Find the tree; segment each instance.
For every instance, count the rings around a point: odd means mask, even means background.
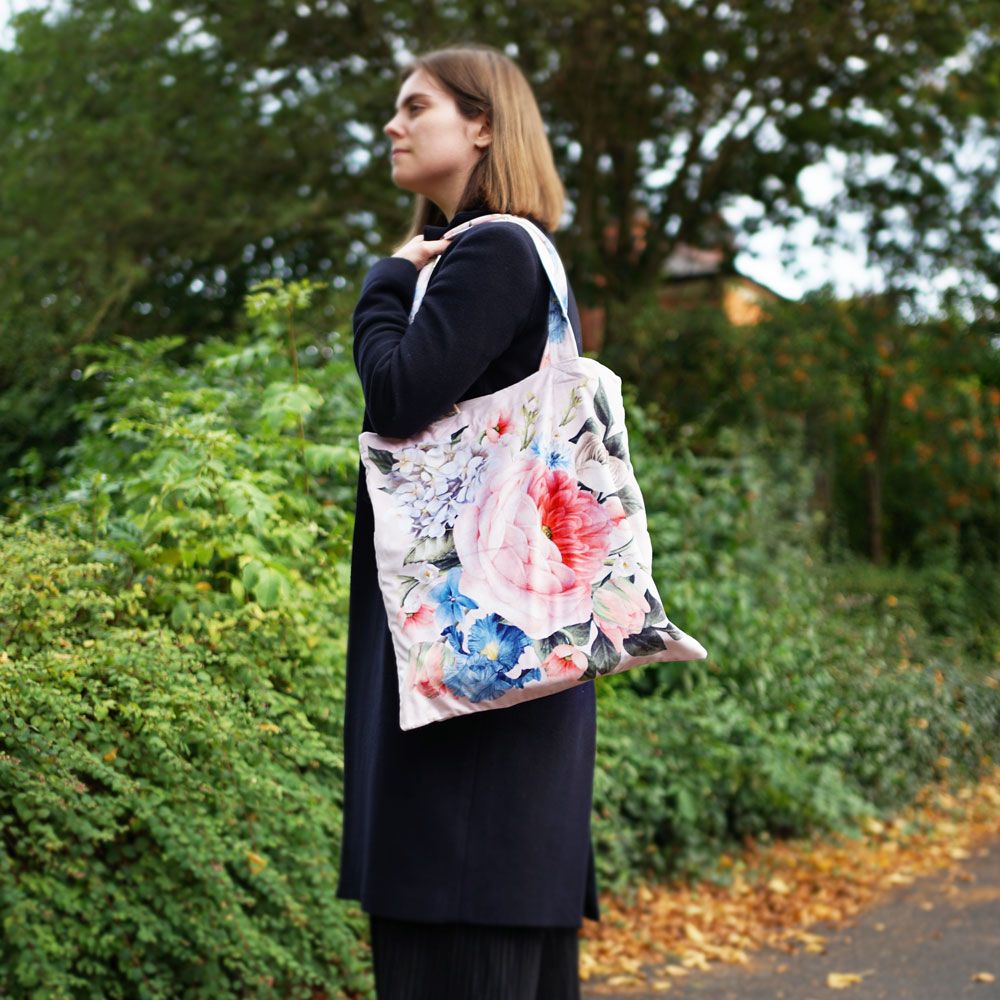
[[[354,5],[347,13],[285,2],[249,5],[162,0],[139,6],[114,0],[73,0],[58,16],[31,9],[13,18],[14,49],[0,52],[0,198],[0,395],[0,470],[31,444],[51,450],[71,437],[66,423],[77,385],[70,377],[74,347],[118,335],[137,337],[179,333],[192,340],[237,327],[245,290],[257,279],[313,273],[344,279],[362,266],[376,210],[384,216],[392,205],[388,185],[372,170],[362,175],[352,157],[369,142],[356,123],[377,117],[379,86],[372,86],[363,55],[372,55],[383,68],[391,64],[391,51],[366,5]]]
[[[933,0],[915,5],[879,0],[834,4],[813,0],[679,1],[655,4],[624,0],[613,4],[564,3],[546,19],[546,33],[515,32],[531,50],[546,47],[528,62],[554,68],[541,74],[540,89],[554,121],[571,123],[557,133],[575,206],[570,256],[583,270],[591,294],[629,300],[636,290],[654,281],[676,241],[698,242],[718,211],[740,197],[753,199],[760,211],[743,225],[749,234],[765,219],[779,224],[815,217],[825,240],[836,241],[838,222],[848,210],[865,214],[868,252],[888,269],[895,294],[911,295],[947,264],[967,267],[973,292],[997,277],[996,232],[998,85],[1000,3]],[[826,204],[810,205],[797,182],[803,172],[836,149],[848,157],[844,191]],[[617,223],[618,242],[609,252],[602,245],[602,229],[609,220]],[[963,138],[981,136],[983,156],[971,164]],[[637,210],[649,213],[649,228],[638,235],[629,223]],[[874,177],[862,168],[877,157],[892,164],[884,174]]]
[[[916,324],[903,320],[898,302],[886,296],[867,296],[841,302],[825,289],[798,303],[772,304],[767,320],[732,340],[746,378],[738,380],[762,420],[776,427],[791,416],[805,425],[807,441],[826,478],[834,483],[826,513],[836,508],[847,522],[849,541],[863,545],[873,563],[886,560],[885,532],[890,529],[895,555],[933,542],[942,528],[967,529],[979,538],[993,539],[991,553],[964,551],[965,556],[1000,558],[1000,489],[1000,359],[992,344],[997,330],[982,322],[969,323],[960,316],[946,316]]]
[[[316,275],[346,286],[403,228],[409,196],[391,187],[384,125],[395,99],[398,55],[467,39],[491,43],[516,55],[536,89],[570,198],[572,222],[559,241],[581,304],[628,303],[657,283],[662,264],[678,239],[696,243],[726,206],[747,197],[760,209],[742,228],[814,215],[832,241],[842,212],[857,208],[867,213],[869,251],[891,269],[897,293],[911,292],[946,263],[962,264],[974,285],[996,277],[994,238],[997,155],[966,165],[960,139],[978,129],[986,137],[997,134],[1000,0],[924,0],[918,5],[876,0],[833,5],[816,0],[617,0],[611,3],[551,0],[541,21],[528,8],[481,0],[412,5],[398,0],[345,0],[339,4],[277,0],[245,5],[222,0],[69,0],[59,14],[30,10],[13,18],[14,48],[0,55],[0,318],[0,388],[9,402],[0,422],[0,467],[28,443],[50,443],[62,425],[72,346],[118,335],[209,334],[235,327],[243,294],[256,279]],[[838,149],[850,160],[845,190],[827,205],[809,205],[797,183],[801,172]],[[872,179],[858,165],[882,154],[893,160],[890,173]],[[631,224],[638,209],[649,214],[645,232]],[[603,246],[609,223],[618,237]]]

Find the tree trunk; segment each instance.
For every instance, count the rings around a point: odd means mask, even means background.
[[[883,561],[883,544],[881,520],[882,504],[882,478],[879,458],[867,465],[867,512],[869,547],[869,557],[874,564],[881,565]]]

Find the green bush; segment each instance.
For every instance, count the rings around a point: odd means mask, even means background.
[[[717,858],[749,836],[800,836],[816,830],[853,830],[862,815],[886,815],[911,800],[923,784],[946,776],[975,777],[1000,751],[1000,704],[984,673],[950,654],[947,642],[918,661],[906,651],[920,645],[928,626],[903,603],[888,604],[869,594],[860,612],[837,587],[844,581],[822,563],[814,518],[809,512],[810,471],[791,439],[776,447],[762,434],[724,433],[716,455],[704,457],[662,446],[655,437],[657,422],[633,403],[629,408],[632,457],[647,505],[654,551],[654,573],[668,616],[706,645],[708,660],[646,666],[599,682],[598,768],[595,780],[595,842],[601,885],[629,890],[638,876],[718,875]]]
[[[233,342],[207,341],[191,366],[171,362],[174,338],[100,348],[86,373],[102,391],[76,414],[86,433],[66,452],[63,478],[41,494],[20,487],[0,535],[0,680],[4,724],[0,755],[1,992],[28,997],[212,997],[371,996],[362,913],[334,897],[342,799],[342,721],[350,550],[362,399],[355,371],[338,333],[309,336],[310,284],[275,285],[248,299],[250,328]],[[932,625],[946,629],[965,597],[943,600],[956,586],[948,566],[923,578],[931,601],[899,588],[893,604],[860,574],[851,582],[824,565],[808,500],[811,473],[798,441],[727,429],[708,456],[660,440],[661,414],[632,400],[627,408],[632,459],[646,500],[658,585],[668,615],[709,649],[708,660],[650,666],[600,680],[594,830],[600,886],[624,890],[644,875],[718,874],[716,859],[743,839],[849,828],[857,816],[895,809],[941,774],[975,774],[996,752],[1000,728],[991,663],[971,670],[945,636],[925,644]]]
[[[360,389],[338,332],[319,339],[293,333],[293,315],[309,307],[309,285],[274,286],[248,300],[252,329],[232,343],[213,340],[198,348],[199,364],[184,368],[168,361],[176,338],[98,349],[86,375],[102,383],[101,395],[79,416],[87,431],[67,454],[65,474],[55,488],[13,504],[0,549],[6,570],[0,613],[5,728],[2,795],[10,805],[2,892],[7,985],[18,996],[311,996],[310,986],[344,997],[369,989],[362,942],[368,930],[356,906],[335,900],[342,794],[342,723],[350,542],[356,476]],[[84,927],[78,913],[87,900],[94,919]]]
[[[0,549],[6,571],[0,582],[0,702],[3,718],[0,758],[0,916],[0,994],[21,997],[312,997],[311,985],[339,995],[368,988],[360,915],[333,897],[339,848],[342,764],[338,743],[312,722],[316,714],[337,716],[341,710],[331,662],[326,691],[276,682],[271,657],[277,649],[279,611],[260,612],[227,629],[223,643],[177,631],[142,611],[147,597],[141,582],[128,583],[121,566],[95,559],[91,546],[48,532],[2,523]]]
[[[845,556],[830,565],[830,575],[848,608],[872,609],[892,606],[894,617],[907,623],[919,635],[921,646],[941,651],[974,672],[981,671],[984,665],[1000,661],[1000,574],[986,557],[963,563],[958,559],[957,536],[953,534],[949,541],[940,542],[925,554],[918,566],[906,562],[889,566],[877,566],[865,560]]]

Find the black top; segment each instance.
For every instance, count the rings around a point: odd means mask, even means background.
[[[498,710],[447,719],[407,731],[400,730],[397,671],[385,607],[378,583],[373,540],[374,519],[361,462],[352,553],[344,731],[344,814],[338,897],[359,900],[367,913],[406,920],[579,928],[583,917],[599,919],[590,823],[596,738],[596,700],[593,682]],[[419,271],[405,258],[382,258],[367,273],[354,314],[354,355],[366,402],[362,430],[406,438],[421,430],[456,402],[493,392],[536,373],[546,345],[549,283],[530,236],[517,224],[490,223],[458,233],[436,264],[414,323],[407,323]],[[426,226],[424,238],[439,239],[448,228],[489,212],[482,207],[457,213],[447,227]],[[578,309],[570,288],[568,313],[582,353]]]

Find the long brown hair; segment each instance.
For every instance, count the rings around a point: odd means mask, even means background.
[[[400,86],[415,71],[421,68],[454,97],[459,112],[470,119],[485,111],[492,130],[492,138],[472,170],[455,212],[482,204],[497,212],[533,217],[553,233],[559,225],[564,208],[565,190],[555,166],[553,155],[534,93],[520,68],[504,52],[486,44],[471,43],[435,50],[417,57],[400,68]],[[423,231],[425,225],[446,225],[448,221],[438,207],[423,194],[417,194],[409,231],[394,252]]]

